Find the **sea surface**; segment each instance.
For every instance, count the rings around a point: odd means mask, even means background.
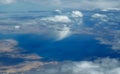
[[[72,61],[76,61],[89,60],[93,60],[97,58],[102,58],[106,57],[115,58],[120,57],[119,53],[117,53],[113,50],[111,49],[109,45],[100,44],[100,42],[96,40],[94,36],[91,35],[79,34],[72,35],[60,41],[56,41],[49,39],[43,38],[45,37],[41,35],[25,34],[21,34],[15,35],[17,34],[13,35],[15,34],[11,35],[0,35],[0,39],[6,39],[4,38],[10,39],[8,38],[18,41],[18,47],[22,48],[30,52],[35,53],[42,57],[43,57],[42,61],[66,61],[64,60]],[[8,58],[7,60],[9,60]]]

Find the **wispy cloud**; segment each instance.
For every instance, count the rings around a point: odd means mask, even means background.
[[[17,3],[19,5],[20,2],[29,6],[31,6],[31,3],[33,3],[33,6],[38,5],[38,6],[43,8],[44,9],[48,9],[52,8],[50,9],[61,8],[75,8],[80,9],[78,8],[82,9],[86,9],[101,8],[120,8],[120,3],[119,5],[120,1],[120,0],[0,0],[0,4],[11,4],[15,5],[12,3]],[[36,7],[37,9],[37,6]]]
[[[34,74],[32,73],[39,74],[120,74],[120,61],[116,59],[106,58],[102,59],[101,59],[93,61],[87,61],[73,62],[65,62],[61,64],[57,64],[57,65],[50,67],[52,66],[48,66],[44,68],[40,69],[40,71],[36,72],[25,73],[28,74]]]
[[[0,0],[0,3],[3,4],[11,4],[16,2],[16,0]]]
[[[106,0],[78,0],[80,1],[76,0],[72,1],[74,0],[69,1],[67,0],[65,1],[63,1],[62,7],[71,8],[79,8],[83,9],[88,8],[86,9],[100,8],[109,8],[120,7],[119,3],[120,1],[119,0],[115,1],[109,0],[110,1]]]
[[[32,53],[24,53],[29,51],[26,51],[21,48],[17,47],[18,42],[12,39],[6,39],[4,40],[0,40],[0,55],[1,53],[0,57],[1,61],[0,62],[0,74],[4,74],[2,73],[9,74],[16,74],[20,72],[23,73],[21,72],[29,71],[29,70],[37,68],[43,66],[43,65],[52,63],[54,62],[42,62],[39,60],[43,57],[41,57],[36,54]],[[8,59],[8,61],[4,61],[4,59]]]

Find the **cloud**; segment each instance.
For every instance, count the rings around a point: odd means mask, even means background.
[[[72,17],[83,17],[83,16],[82,12],[78,11],[72,11]]]
[[[47,0],[45,1],[39,0],[33,2],[37,2],[37,1],[42,3],[39,4],[44,3],[48,3],[52,6],[53,5],[57,6],[54,8],[58,7],[63,8],[79,8],[83,9],[86,8],[88,9],[91,8],[89,9],[93,8],[91,9],[96,8],[114,8],[115,7],[120,8],[119,1],[120,3],[120,0],[113,0],[115,1],[111,0]]]
[[[101,14],[97,13],[91,16],[94,18],[104,18],[108,16]]]
[[[110,47],[115,50],[120,50],[120,41],[119,18],[120,16],[115,14],[119,12],[119,11],[115,9],[114,12],[109,11],[109,13],[105,14],[105,11],[101,10],[100,10],[96,12],[91,12],[91,10],[86,12],[82,12],[77,10],[72,11],[72,10],[67,12],[67,11],[65,12],[61,10],[59,14],[57,13],[53,15],[47,15],[42,13],[43,16],[47,16],[45,17],[38,17],[42,14],[31,13],[33,14],[29,13],[29,12],[23,15],[22,13],[18,14],[15,15],[19,15],[18,16],[14,18],[10,18],[9,16],[13,17],[12,16],[11,14],[7,15],[3,13],[1,16],[0,25],[0,33],[5,34],[43,34],[41,35],[46,36],[46,34],[48,38],[61,40],[71,35],[72,34],[78,33],[81,34],[89,34],[94,35],[96,40],[100,41],[101,44],[112,46]],[[24,16],[26,16],[26,17],[30,16],[31,18],[32,19],[16,20],[16,18],[20,19]],[[81,17],[77,17],[80,16],[81,16],[81,14],[85,16]],[[73,13],[74,11],[74,16],[76,17],[73,17]],[[53,13],[55,12],[57,11],[53,11]],[[77,14],[76,12],[77,11]],[[36,17],[38,18],[35,18]],[[4,18],[6,19],[3,19]],[[91,23],[88,23],[89,22]]]
[[[87,21],[93,22],[92,23],[92,24],[84,22],[84,26],[82,22],[78,27],[78,21],[82,21],[81,19],[83,18],[79,17],[72,17],[72,15],[73,11],[69,11],[71,12],[62,13],[62,17],[64,13],[64,15],[72,21],[70,22],[63,22],[65,18],[61,17],[59,21],[59,17],[54,17],[57,15],[52,16],[52,20],[53,18],[55,19],[51,21],[51,18],[48,22],[48,20],[41,20],[41,18],[35,18],[23,20],[18,20],[8,17],[11,16],[7,14],[0,22],[0,33],[7,34],[26,34],[30,33],[38,34],[43,33],[48,36],[48,34],[54,33],[59,36],[58,37],[60,40],[69,36],[69,33],[89,34],[94,35],[96,38],[96,40],[99,40],[101,44],[109,45],[113,48],[111,49],[120,50],[120,42],[119,17],[120,17],[118,14],[116,17],[116,13],[110,13],[112,12],[105,14],[101,13],[92,12],[92,15],[89,15],[85,13],[81,13],[84,14],[86,17],[87,15]],[[107,58],[93,61],[88,61],[70,62],[60,62],[59,64],[55,65],[47,65],[47,68],[46,66],[41,69],[41,65],[45,65],[46,63],[39,61],[37,61],[41,59],[41,57],[33,53],[34,54],[21,54],[21,49],[20,49],[16,47],[18,43],[14,40],[8,39],[9,40],[4,40],[0,41],[0,53],[5,53],[4,55],[0,55],[0,57],[4,57],[5,56],[8,58],[13,59],[12,62],[17,59],[23,60],[22,62],[18,62],[20,63],[13,66],[14,65],[11,65],[6,67],[5,64],[9,64],[8,63],[0,61],[0,72],[9,72],[14,73],[19,72],[28,71],[34,68],[37,68],[37,72],[32,73],[31,70],[29,74],[72,74],[120,74],[120,61],[116,59]],[[41,15],[37,15],[32,14],[32,18],[33,17],[37,17]],[[75,16],[79,16],[77,10],[77,14],[76,11],[74,14]],[[25,14],[23,15],[19,15],[22,16],[27,15],[29,14]],[[103,19],[103,18],[106,20],[105,22]],[[47,17],[51,17],[51,15]],[[30,17],[31,15],[31,14],[29,15]],[[82,29],[81,27],[82,24]],[[91,26],[86,26],[89,25]],[[5,63],[4,65],[2,64]],[[62,24],[61,22],[62,20]]]
[[[65,25],[60,31],[56,31],[57,36],[56,41],[59,41],[67,37],[71,34],[70,28]]]
[[[11,74],[21,73],[21,72],[25,74],[34,74],[32,73],[37,74],[120,74],[120,60],[116,58],[101,58],[91,61],[93,60],[89,61],[69,61],[53,62],[55,61],[49,62],[40,62],[41,57],[35,54],[28,54],[30,53],[24,54],[19,52],[24,52],[19,49],[16,49],[18,48],[14,47],[15,44],[15,47],[18,43],[14,40],[9,39],[5,40],[1,40],[0,43],[0,47],[3,46],[4,48],[11,47],[12,47],[14,51],[8,52],[1,55],[0,54],[0,58],[2,57],[6,57],[11,59],[12,61],[13,62],[9,63],[11,61],[0,61],[0,73],[13,73]],[[18,61],[17,65],[14,60],[18,60],[16,59],[22,59],[24,60],[20,62]],[[4,53],[2,52],[0,52],[0,53]],[[6,65],[7,64],[9,65]]]
[[[106,9],[101,10],[103,11],[120,11],[120,9],[118,8],[108,8]]]
[[[92,21],[95,22],[94,27],[91,27],[92,31],[91,29],[91,33],[96,36],[96,40],[99,40],[101,44],[110,45],[112,49],[116,50],[120,50],[120,45],[119,47],[120,41],[120,34],[119,36],[120,32],[118,23],[117,19],[118,21],[120,16],[116,16],[116,13],[112,13],[111,15],[110,13],[108,14],[104,15],[106,14],[96,14],[92,15]]]
[[[0,43],[0,47],[5,48],[12,47],[12,49],[13,50],[8,52],[4,51],[0,52],[2,55],[0,55],[0,58],[3,57],[5,58],[6,57],[12,60],[11,64],[10,61],[2,61],[1,59],[0,64],[0,73],[13,73],[11,74],[22,73],[20,72],[27,74],[34,74],[32,73],[37,74],[120,74],[120,60],[116,58],[100,58],[93,61],[92,60],[90,61],[76,61],[78,62],[73,61],[69,61],[55,62],[54,61],[50,62],[42,62],[40,61],[41,57],[35,54],[29,53],[25,54],[20,52],[24,52],[22,50],[17,48],[16,46],[18,43],[14,40],[9,39],[5,40],[1,40]],[[16,64],[14,60],[22,60],[20,59],[24,60],[17,63]],[[11,49],[7,49],[10,50],[11,50]],[[4,54],[2,54],[3,52]]]
[[[5,4],[11,4],[16,2],[16,0],[0,0],[0,3]]]
[[[12,40],[7,39],[9,40],[4,40],[2,41],[1,39],[0,44],[0,51],[1,53],[12,52],[15,50],[13,49],[12,48],[18,44],[16,41]]]
[[[57,15],[53,17],[42,18],[41,20],[54,22],[63,23],[67,23],[71,22],[71,21],[68,16],[62,15]]]
[[[119,8],[120,7],[119,3],[116,2],[120,2],[120,0],[115,1],[111,0],[70,0],[72,1],[65,0],[67,1],[63,1],[63,6],[62,4],[63,7],[74,8],[79,8],[84,9],[84,8],[89,9],[93,8],[91,9],[96,8],[109,8],[118,7]]]
[[[71,34],[71,29],[73,29],[73,26],[77,25],[75,26],[79,25],[79,27],[82,23],[83,13],[79,11],[75,10],[77,11],[66,12],[68,13],[62,13],[62,11],[60,11],[60,14],[58,11],[59,15],[58,15],[47,17],[44,18],[44,17],[40,19],[42,21],[47,24],[50,24],[45,27],[48,27],[53,30],[50,32],[56,33],[54,34],[55,38],[55,41],[63,40],[65,38],[71,35],[72,33]]]
[[[19,5],[23,4],[24,6],[24,4],[29,7],[30,5],[31,7],[31,3],[33,5],[33,9],[40,10],[47,10],[59,8],[67,8],[82,9],[93,9],[98,8],[102,9],[107,8],[120,8],[119,1],[120,3],[120,0],[113,0],[115,1],[111,0],[33,0],[35,1],[31,0],[0,0],[0,3],[5,4],[12,4],[14,7],[14,4],[17,5],[16,8],[18,6],[19,8]],[[25,10],[31,10],[29,8]],[[13,9],[14,8],[8,7],[9,8]],[[40,7],[42,8],[38,8],[38,6]],[[21,7],[22,9],[22,6]]]
[[[54,26],[50,26],[52,28],[53,28],[53,32],[55,33],[54,37],[55,35],[55,41],[59,41],[69,36],[71,32],[70,31],[70,27],[67,26],[67,24],[70,24],[72,22],[70,18],[68,16],[64,15],[57,15],[53,17],[51,17],[41,18],[42,21],[48,22],[48,25],[50,23],[54,23],[52,25],[54,24]],[[56,26],[56,24],[57,24],[57,25]],[[49,26],[48,26],[48,27],[49,27]]]
[[[41,68],[40,71],[36,72],[34,71],[35,74],[115,74],[113,73],[117,74],[120,74],[120,61],[116,59],[106,58],[102,59],[101,59],[93,61],[87,61],[73,62],[63,62],[63,63],[52,66],[49,66]],[[28,74],[32,74],[31,72],[29,73],[25,73]]]
[[[0,62],[0,74],[7,73],[7,74],[11,74],[11,73],[13,74],[20,73],[31,70],[37,68],[46,64],[51,64],[48,62],[42,62],[39,60],[43,58],[37,55],[38,54],[30,53],[28,52],[23,50],[22,48],[16,46],[18,45],[17,41],[10,39],[6,39],[4,40],[0,40],[0,55],[1,53],[0,57],[1,61]]]

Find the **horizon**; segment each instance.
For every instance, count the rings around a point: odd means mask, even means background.
[[[33,11],[48,10],[62,9],[66,9],[64,8],[69,9],[67,8],[74,9],[99,9],[114,8],[120,8],[120,0],[113,0],[115,1],[111,0],[73,0],[75,1],[71,0],[72,1],[67,0],[63,1],[64,0],[43,0],[45,1],[41,0],[34,0],[36,1],[28,0],[0,0],[0,11],[28,11],[35,10]]]

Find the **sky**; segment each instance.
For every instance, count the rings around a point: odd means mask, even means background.
[[[99,43],[97,44],[100,44],[105,45],[114,50],[116,54],[119,54],[120,46],[120,28],[119,21],[120,15],[113,12],[111,13],[103,14],[105,13],[101,13],[91,12],[94,14],[88,14],[81,11],[75,11],[62,13],[62,9],[61,11],[58,10],[59,14],[62,14],[60,15],[47,15],[44,13],[47,17],[40,17],[40,14],[34,13],[36,14],[31,14],[25,13],[27,14],[22,13],[17,15],[17,13],[13,15],[4,13],[0,14],[0,33],[8,35],[16,34],[29,34],[44,35],[45,38],[51,38],[56,43],[72,35],[73,34],[84,34],[91,35],[95,36],[95,38]],[[12,59],[13,63],[9,63],[9,61],[0,61],[0,73],[3,71],[8,72],[12,72],[14,73],[26,71],[36,68],[39,70],[35,72],[33,71],[25,74],[120,74],[120,61],[119,57],[117,58],[109,58],[109,55],[108,57],[95,59],[94,61],[68,61],[66,60],[62,62],[58,61],[44,62],[38,60],[40,60],[45,57],[42,57],[34,53],[23,53],[24,49],[25,48],[19,47],[19,42],[13,39],[3,39],[5,40],[0,40],[0,54],[4,54],[5,55],[0,55],[0,58],[6,57],[4,56],[8,54],[8,58]],[[33,10],[31,11],[37,10],[35,11],[42,10],[54,10],[64,8],[83,9],[91,9],[98,8],[102,9],[111,8],[120,8],[120,0],[0,0],[0,11],[26,11]],[[17,20],[17,18],[22,17],[27,17],[25,16],[38,17],[38,18],[33,19],[33,18]],[[15,65],[12,65],[16,60],[17,59],[22,59],[23,61]],[[12,64],[11,65],[11,66],[2,65],[2,63],[8,64]],[[83,19],[86,15],[88,16],[86,20]],[[86,25],[91,25],[92,22],[92,27]],[[79,28],[77,28],[73,26],[77,26]],[[89,23],[85,21],[90,21]],[[87,52],[82,52],[85,53]]]
[[[120,8],[120,0],[0,0],[0,11],[20,11],[35,10],[51,10],[63,8],[67,8],[82,9],[88,9],[101,8],[99,9],[108,8]]]

